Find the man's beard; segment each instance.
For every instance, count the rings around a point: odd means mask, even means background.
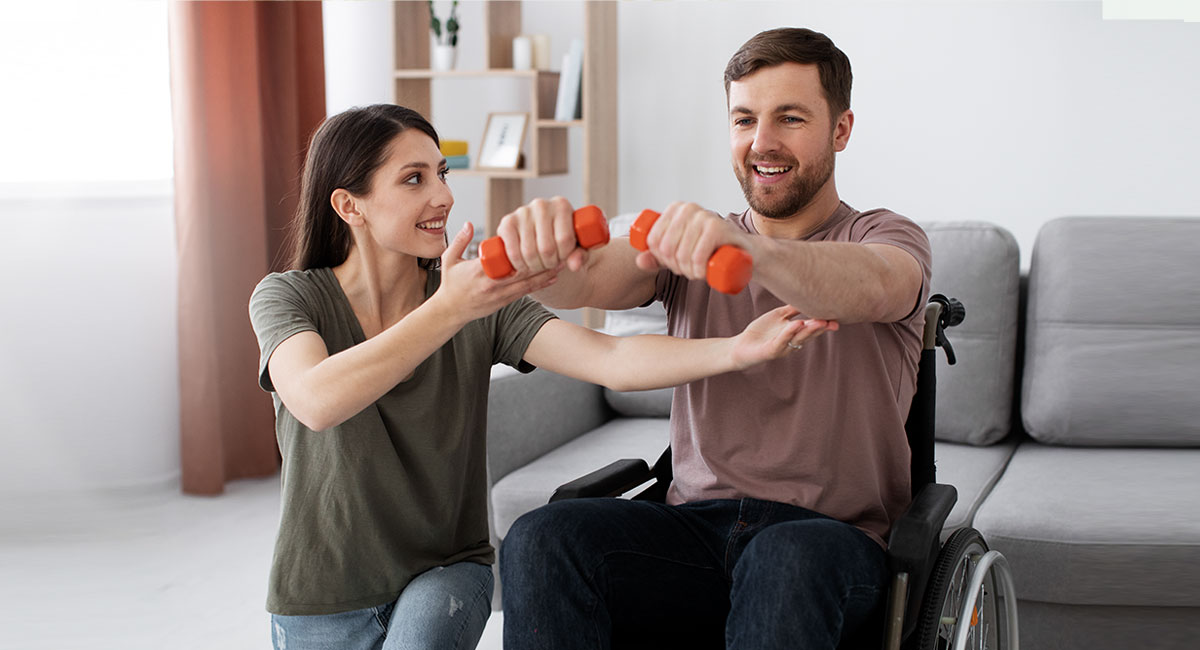
[[[833,174],[835,156],[832,144],[822,156],[806,169],[803,174],[797,173],[788,183],[781,185],[756,185],[759,192],[755,193],[754,171],[752,163],[747,159],[743,168],[735,167],[735,172],[747,202],[756,213],[770,219],[782,220],[795,215],[808,205]],[[794,170],[796,165],[790,163]]]

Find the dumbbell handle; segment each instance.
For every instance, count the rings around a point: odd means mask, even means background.
[[[709,258],[706,270],[706,280],[713,289],[731,295],[739,293],[750,281],[753,270],[753,259],[746,251],[731,245],[721,245]],[[636,250],[648,251],[647,237],[653,225],[660,216],[658,212],[648,209],[642,211],[631,227],[630,232],[630,243]]]
[[[607,221],[602,211],[595,204],[578,208],[573,214],[573,225],[578,245],[586,250],[608,243],[610,237]],[[497,235],[482,241],[479,248],[479,257],[485,273],[492,279],[499,279],[512,274],[515,270],[508,258],[503,240]]]

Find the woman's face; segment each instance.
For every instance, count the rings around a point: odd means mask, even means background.
[[[416,129],[407,129],[393,139],[387,150],[386,159],[373,175],[369,195],[357,198],[367,229],[375,243],[388,250],[424,258],[438,258],[446,248],[446,227],[448,214],[453,204],[453,196],[446,182],[446,162],[438,147],[428,135]]]

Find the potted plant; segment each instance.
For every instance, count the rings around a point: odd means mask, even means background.
[[[437,70],[450,70],[454,68],[457,51],[457,34],[459,25],[456,14],[458,0],[453,0],[449,16],[445,24],[445,36],[443,40],[443,28],[441,20],[436,15],[433,4],[433,0],[427,0],[430,14],[431,23],[430,27],[434,37],[433,68]]]

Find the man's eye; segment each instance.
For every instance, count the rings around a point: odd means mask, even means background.
[[[734,120],[734,126],[748,126],[752,121],[748,118],[740,118]]]
[[[799,117],[791,116],[785,116],[783,119],[784,122],[790,124],[796,124],[803,123],[804,119]]]

